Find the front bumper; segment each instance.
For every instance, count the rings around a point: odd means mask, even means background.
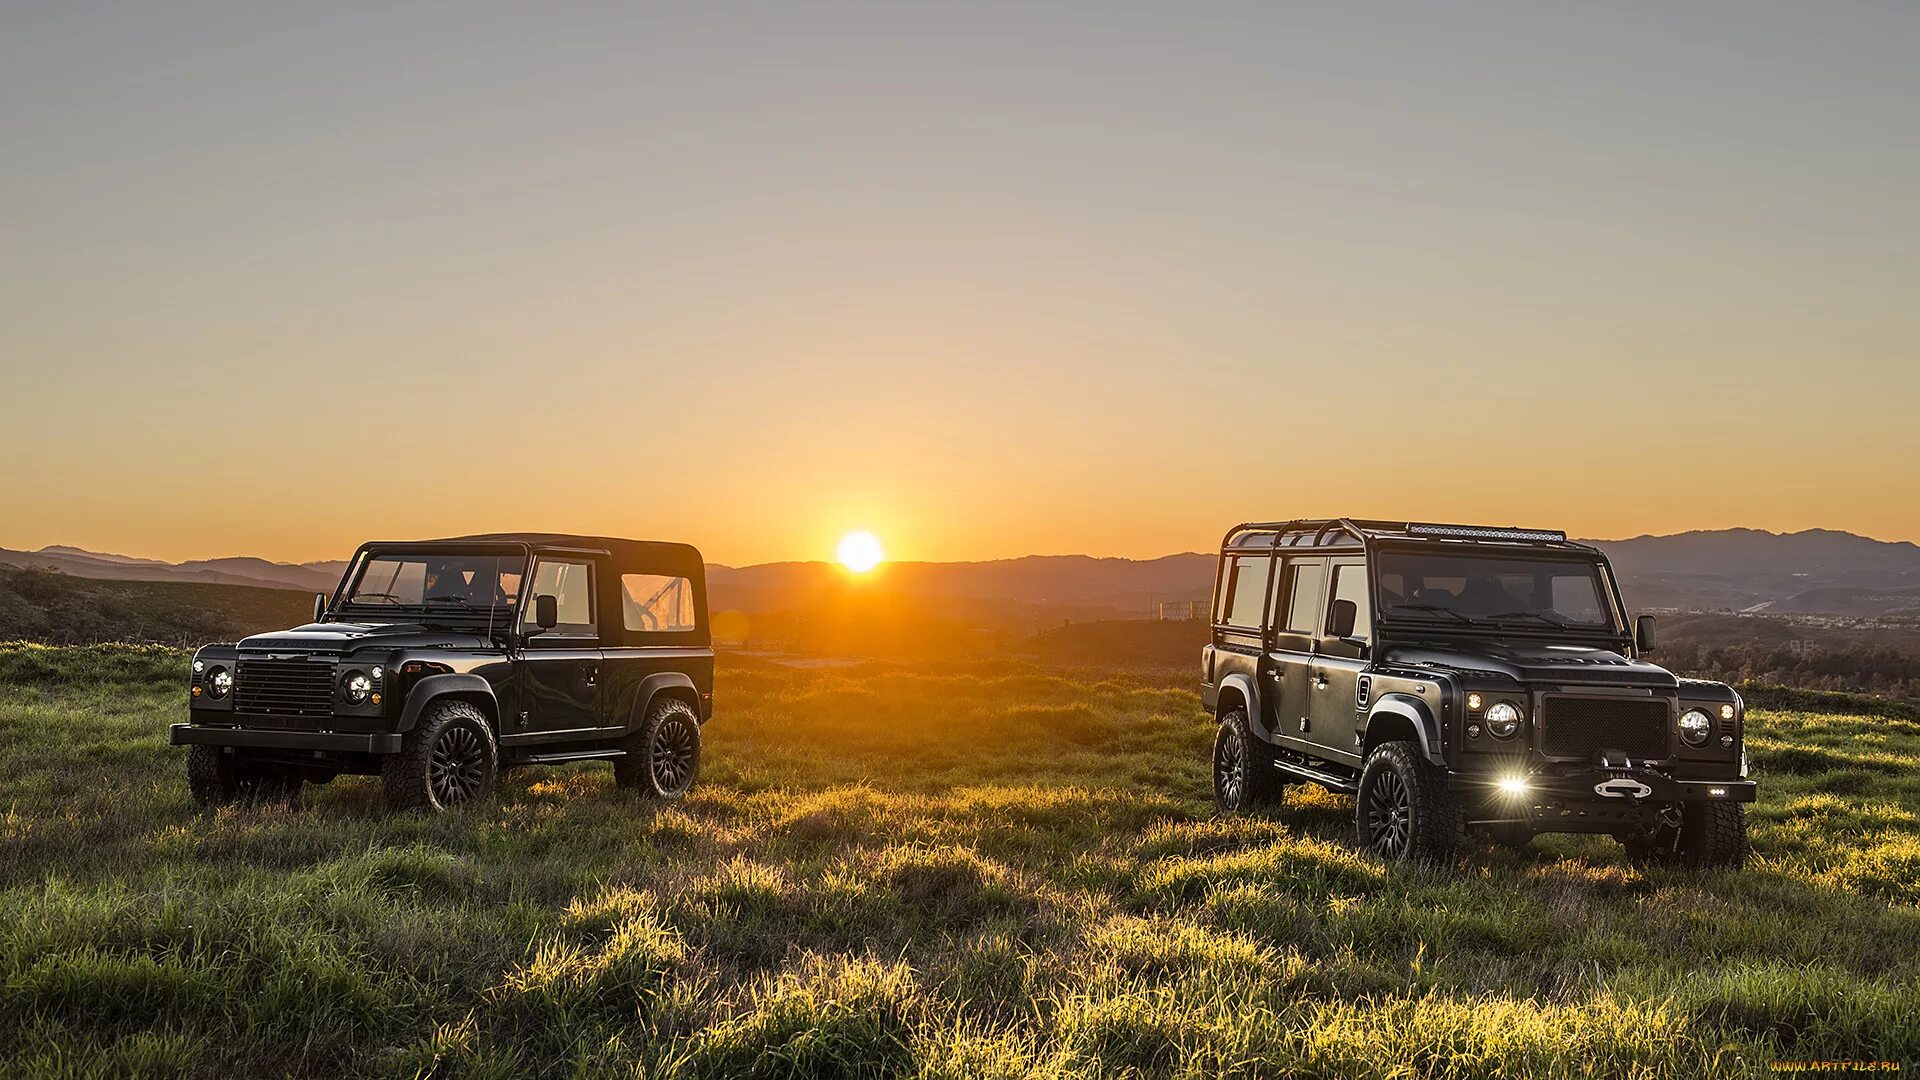
[[[390,733],[318,732],[207,726],[192,724],[172,724],[169,730],[169,742],[173,745],[207,745],[272,749],[310,750],[380,754],[398,753],[401,749],[402,735]]]
[[[1453,787],[1471,798],[1470,821],[1476,824],[1524,822],[1537,831],[1610,832],[1646,824],[1658,816],[1661,807],[1676,803],[1703,802],[1755,802],[1757,787],[1751,779],[1677,779],[1651,768],[1590,768],[1508,775],[1508,780],[1524,776],[1525,788],[1518,790],[1502,788],[1500,778],[1486,775],[1454,777]]]

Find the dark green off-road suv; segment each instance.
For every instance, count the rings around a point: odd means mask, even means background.
[[[1348,519],[1248,523],[1228,531],[1221,546],[1209,644],[1203,654],[1203,696],[1219,721],[1213,766],[1216,803],[1227,813],[1278,800],[1289,783],[1308,782],[1354,796],[1357,842],[1387,859],[1450,859],[1475,835],[1514,845],[1545,832],[1599,833],[1619,837],[1636,860],[1737,868],[1747,852],[1744,804],[1756,798],[1743,750],[1744,702],[1725,684],[1685,679],[1643,659],[1654,642],[1650,615],[1629,623],[1610,565],[1602,552],[1551,531]]]

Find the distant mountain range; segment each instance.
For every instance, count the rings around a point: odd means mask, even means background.
[[[912,598],[940,615],[988,624],[1033,626],[1075,620],[1147,616],[1156,602],[1206,600],[1211,592],[1215,558],[1193,552],[1149,560],[1039,555],[982,562],[890,563],[857,584],[835,565],[816,562],[771,563],[745,567],[709,566],[713,608],[753,612],[806,611],[855,589]],[[1629,604],[1636,609],[1724,610],[1857,616],[1920,615],[1920,544],[1881,541],[1831,529],[1779,534],[1750,529],[1728,529],[1595,542],[1613,559]],[[331,591],[346,565],[339,561],[292,564],[242,557],[172,563],[55,545],[31,552],[0,549],[0,563],[49,569],[86,578],[262,585],[307,591]]]
[[[234,557],[174,563],[122,555],[94,552],[67,546],[49,546],[32,552],[0,549],[0,563],[39,569],[47,569],[86,578],[153,581],[177,581],[262,586],[309,591],[330,591],[336,586],[346,565],[345,561],[327,561],[302,564],[277,563],[254,557]]]

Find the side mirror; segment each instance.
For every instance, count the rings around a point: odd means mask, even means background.
[[[552,629],[558,625],[558,601],[556,596],[549,594],[540,594],[535,597],[535,624],[543,631]]]
[[[312,622],[320,622],[327,609],[328,596],[324,593],[316,593],[314,598]]]
[[[1653,651],[1657,645],[1656,623],[1655,616],[1643,614],[1636,619],[1635,634],[1635,642],[1639,652],[1646,653]]]
[[[1342,640],[1352,638],[1357,620],[1357,604],[1351,599],[1335,599],[1329,611],[1329,636]]]

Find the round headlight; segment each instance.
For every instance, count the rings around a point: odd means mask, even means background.
[[[1712,727],[1712,719],[1707,713],[1699,709],[1689,709],[1680,718],[1678,724],[1682,738],[1688,745],[1696,747],[1704,745],[1710,736]]]
[[[204,678],[204,683],[209,694],[216,699],[225,697],[232,689],[234,682],[232,673],[226,668],[222,666],[214,666],[208,670]]]
[[[365,702],[371,694],[373,687],[372,679],[365,673],[357,670],[350,672],[343,677],[341,684],[343,694],[350,703],[357,705]]]
[[[1485,715],[1486,730],[1495,738],[1504,739],[1513,737],[1518,731],[1523,719],[1523,715],[1519,707],[1510,702],[1501,701],[1490,706]]]

